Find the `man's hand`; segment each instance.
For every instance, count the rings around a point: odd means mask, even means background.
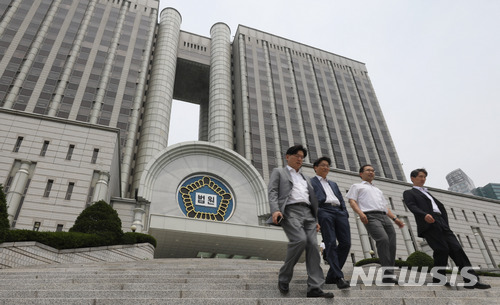
[[[283,216],[281,212],[279,211],[275,211],[272,215],[273,223],[277,225],[279,224],[279,221],[278,220],[283,218]]]
[[[398,218],[395,220],[395,222],[398,226],[399,228],[403,228],[405,224],[403,221]]]
[[[368,224],[368,222],[369,222],[367,217],[362,211],[359,215],[360,219],[361,220],[363,224]]]
[[[432,215],[428,214],[427,214],[424,219],[426,222],[431,224],[435,222],[435,220]]]
[[[316,231],[319,232],[320,230],[320,226],[318,222],[316,226]]]

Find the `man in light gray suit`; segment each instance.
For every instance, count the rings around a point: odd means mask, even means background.
[[[289,284],[293,275],[293,269],[305,249],[306,252],[306,266],[308,277],[307,297],[316,297],[333,298],[333,293],[322,292],[321,287],[324,283],[324,275],[320,265],[320,258],[317,241],[317,234],[319,227],[317,220],[318,205],[314,191],[309,181],[299,171],[308,151],[301,145],[296,145],[288,149],[286,153],[287,166],[283,168],[277,168],[273,170],[270,178],[268,190],[270,209],[272,216],[272,223],[281,225],[289,240],[285,261],[279,272],[278,287],[281,293],[285,294],[289,292]]]

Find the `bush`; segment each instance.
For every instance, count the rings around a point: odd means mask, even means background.
[[[122,244],[128,244],[145,243],[149,243],[153,245],[156,249],[156,244],[157,244],[156,240],[153,236],[145,234],[132,232],[128,232],[124,234],[122,238]]]
[[[121,226],[121,221],[116,211],[108,204],[102,200],[97,202],[83,210],[77,218],[73,227],[69,229],[69,232],[76,232],[92,234],[96,234],[108,239],[110,243],[115,243],[121,240],[123,233]]]
[[[370,258],[359,260],[361,261],[356,262],[355,266],[361,266],[374,263],[379,264],[380,264],[380,262],[379,258],[375,257],[374,258]]]
[[[423,252],[419,251],[416,251],[410,255],[407,259],[406,261],[409,265],[410,266],[414,266],[418,267],[418,271],[422,271],[422,267],[428,267],[428,270],[432,269],[434,265],[434,261],[432,257]]]
[[[156,240],[150,235],[139,233],[125,233],[120,240],[113,243],[110,243],[106,236],[101,234],[92,234],[76,232],[40,232],[29,230],[12,230],[7,232],[5,242],[35,241],[59,250],[68,249],[94,247],[106,246],[124,244],[149,243],[156,247]]]
[[[7,233],[10,228],[10,224],[9,224],[7,207],[5,195],[3,191],[3,187],[0,183],[0,243],[2,243],[5,239]]]

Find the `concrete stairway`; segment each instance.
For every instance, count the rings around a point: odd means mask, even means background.
[[[110,304],[201,304],[205,305],[220,304],[247,304],[251,305],[284,304],[397,304],[405,305],[416,304],[440,304],[500,304],[500,278],[482,277],[483,281],[492,285],[492,289],[487,290],[465,289],[461,287],[432,287],[428,286],[410,287],[397,286],[389,287],[357,285],[343,290],[338,290],[335,285],[325,285],[323,289],[335,293],[335,299],[306,299],[306,273],[304,264],[297,264],[294,277],[290,285],[290,293],[286,296],[282,296],[277,289],[277,272],[282,263],[270,261],[216,259],[156,259],[137,262],[102,263],[42,266],[0,270],[0,305],[47,304],[47,305],[78,304],[106,305]],[[346,278],[350,279],[353,270],[345,270]]]

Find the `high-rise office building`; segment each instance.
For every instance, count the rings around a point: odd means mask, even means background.
[[[0,182],[5,186],[12,229],[68,230],[85,207],[102,198],[118,211],[124,229],[152,234],[158,239],[157,257],[185,257],[225,255],[229,257],[257,257],[281,259],[286,247],[286,237],[280,229],[265,226],[264,221],[270,213],[267,197],[267,182],[271,168],[284,166],[284,150],[295,144],[303,144],[310,150],[302,172],[313,176],[312,162],[323,154],[332,157],[335,179],[343,192],[359,180],[358,167],[369,162],[377,169],[378,182],[393,210],[408,223],[398,239],[398,251],[402,257],[421,247],[415,234],[413,218],[402,202],[402,192],[408,185],[365,66],[361,62],[241,25],[237,29],[231,42],[231,29],[224,23],[213,24],[209,37],[181,31],[181,13],[170,7],[158,14],[158,0],[40,0],[0,0],[0,153]],[[184,119],[199,121],[199,140],[168,145],[172,99],[198,104],[200,108],[199,118],[186,112]],[[350,217],[353,238],[352,261],[369,256],[374,244],[356,217]],[[461,197],[455,201],[478,207],[474,213],[486,208],[500,219],[500,208],[490,208],[486,199]],[[475,247],[475,262],[492,264],[499,251],[480,251],[491,244]],[[457,230],[465,236],[473,229],[463,225]],[[442,196],[458,196],[445,191]]]
[[[486,186],[476,188],[471,191],[474,195],[488,198],[500,200],[500,183],[489,183],[485,185]]]
[[[459,168],[459,169],[454,170],[446,175],[446,179],[449,185],[448,191],[449,190],[454,192],[470,194],[473,189],[475,188],[474,184],[472,180],[464,171]]]

